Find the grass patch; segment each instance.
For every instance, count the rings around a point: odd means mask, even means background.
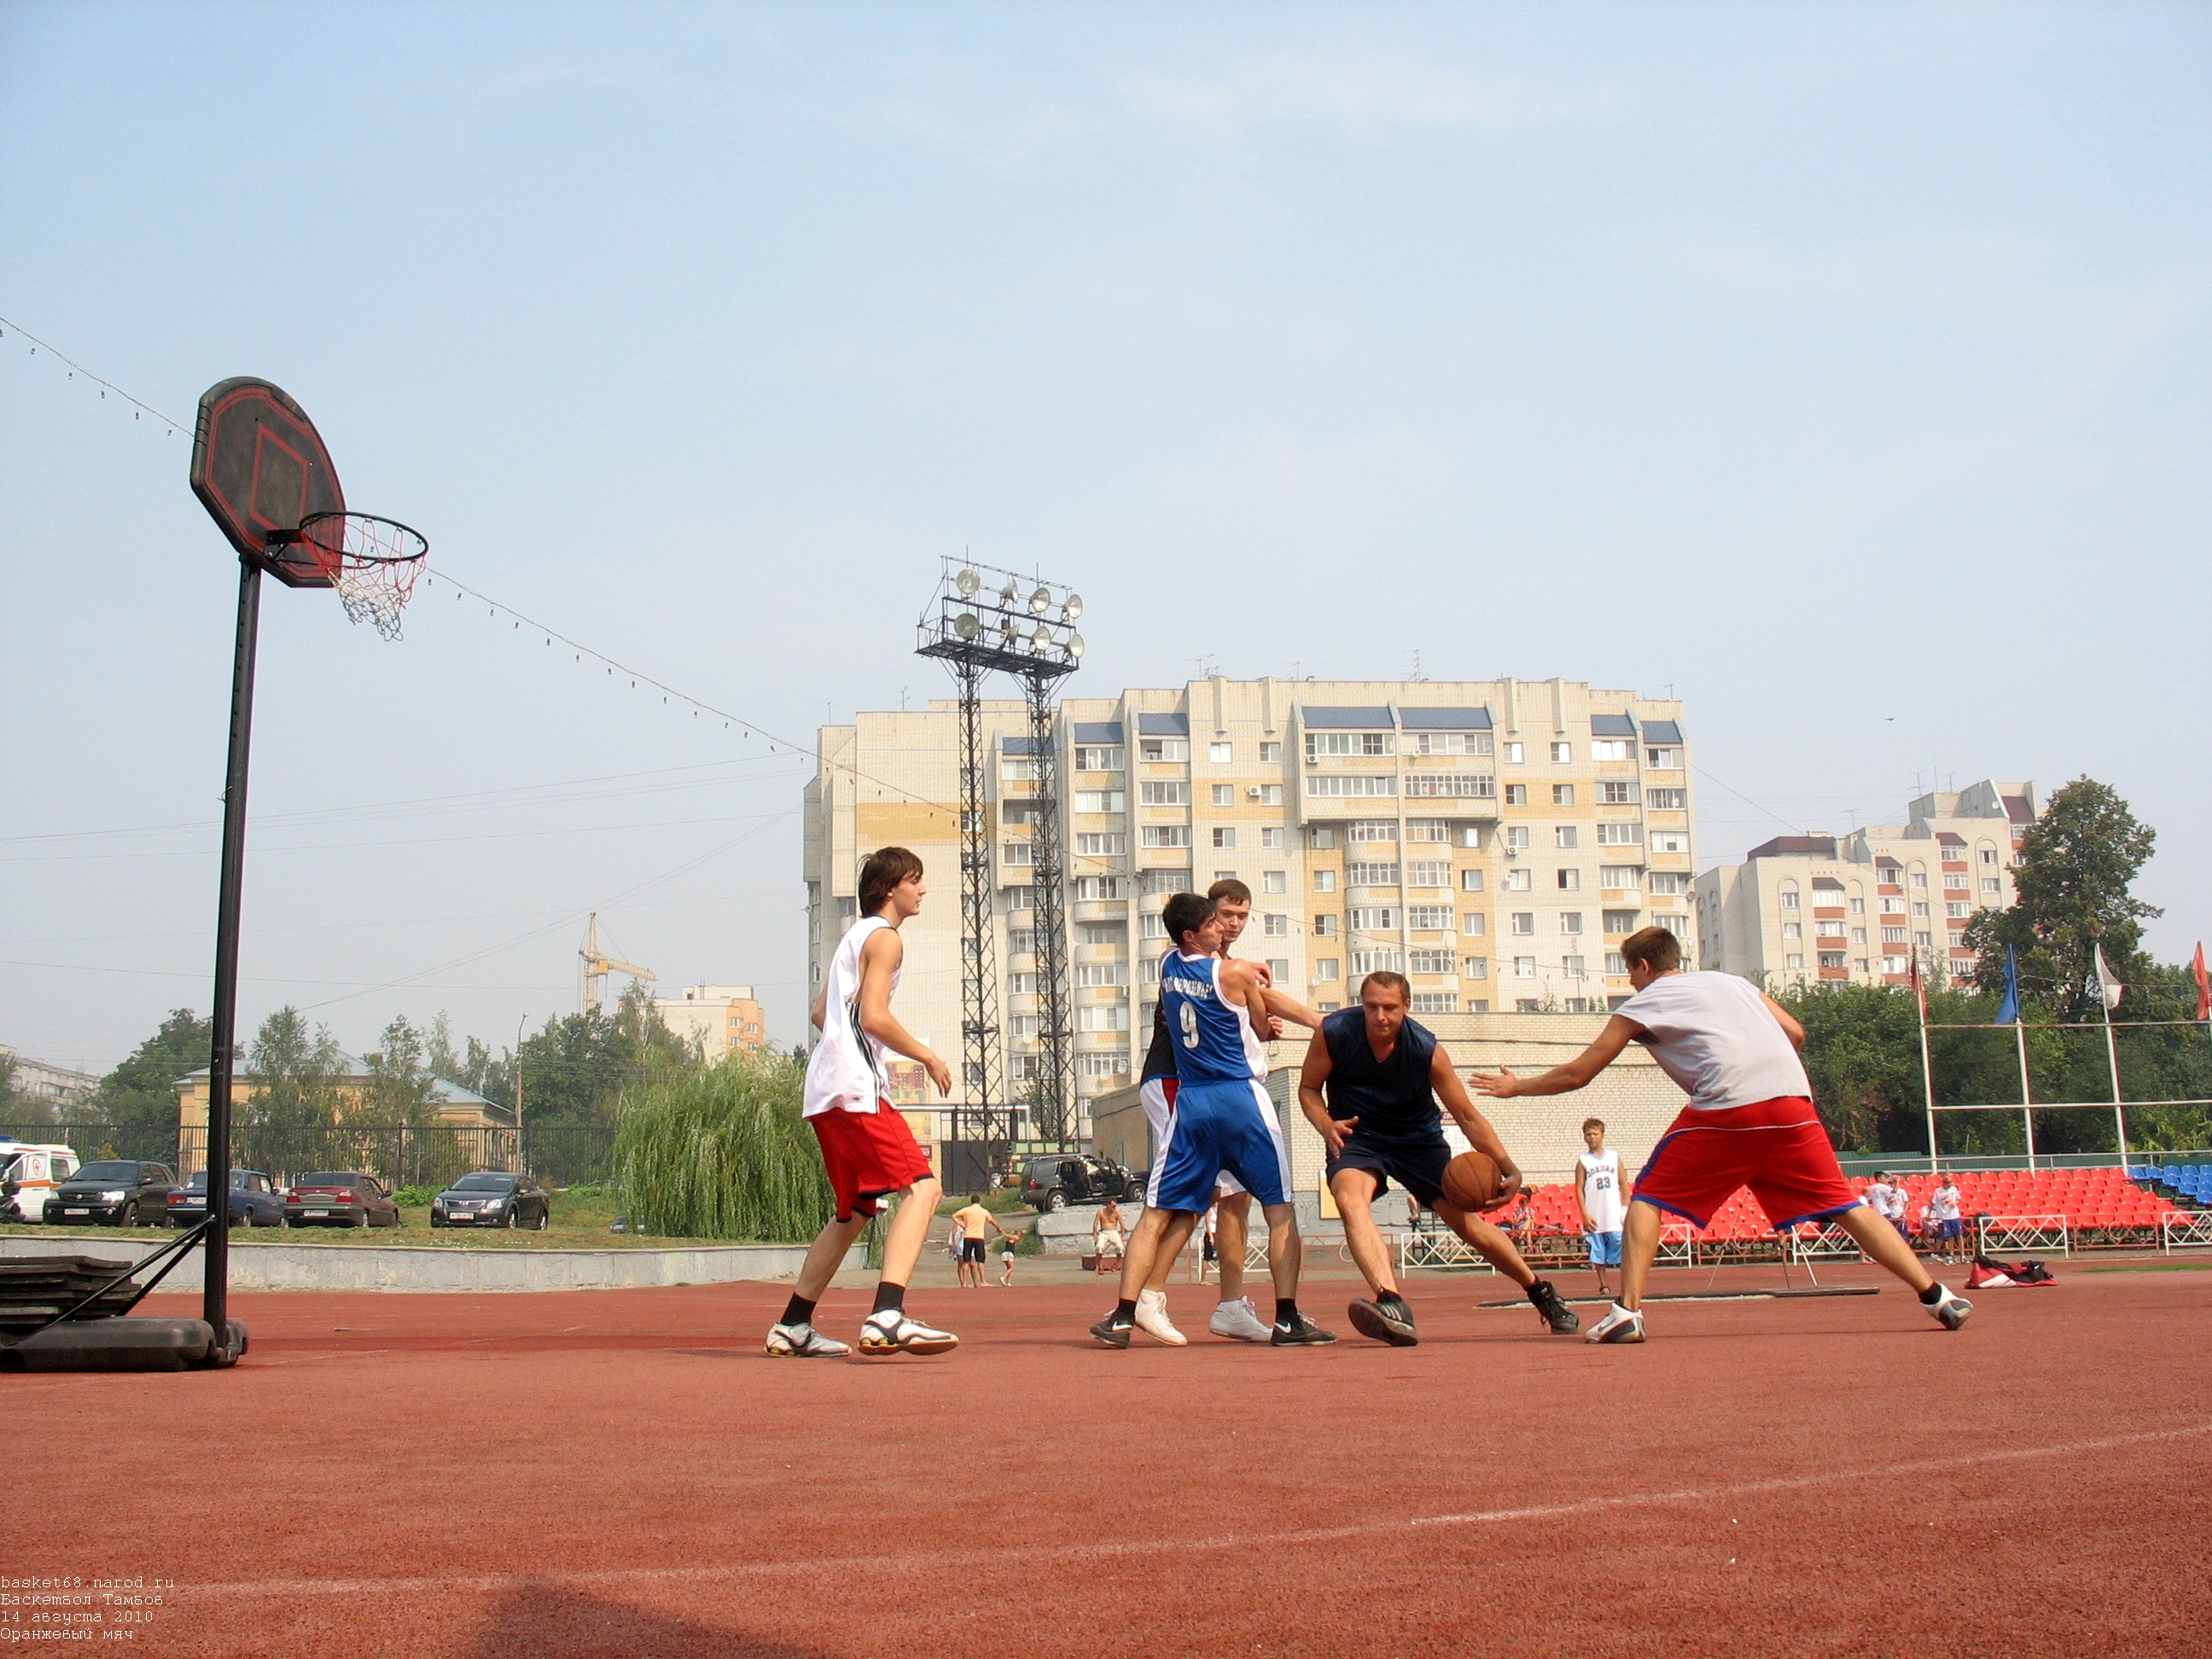
[[[2083,1273],[2164,1272],[2212,1271],[2212,1261],[2160,1261],[2128,1263],[2111,1263],[2081,1267],[2078,1271]]]

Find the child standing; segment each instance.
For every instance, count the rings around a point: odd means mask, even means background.
[[[1620,1267],[1626,1207],[1623,1173],[1619,1153],[1605,1146],[1606,1123],[1594,1117],[1585,1121],[1581,1128],[1587,1149],[1577,1157],[1576,1189],[1591,1264],[1596,1274],[1598,1293],[1610,1295],[1606,1270]]]

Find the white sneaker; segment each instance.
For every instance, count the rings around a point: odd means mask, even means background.
[[[1219,1303],[1209,1322],[1209,1331],[1215,1335],[1249,1342],[1271,1342],[1272,1328],[1259,1319],[1251,1299],[1247,1297]]]
[[[1935,1304],[1921,1303],[1923,1309],[1948,1330],[1954,1331],[1961,1328],[1972,1310],[1971,1302],[1946,1288],[1939,1285],[1942,1295]]]
[[[1166,1298],[1164,1291],[1140,1291],[1134,1316],[1135,1325],[1165,1345],[1176,1346],[1185,1346],[1188,1339],[1169,1321],[1166,1311]]]
[[[1586,1342],[1612,1345],[1640,1344],[1646,1340],[1643,1315],[1640,1310],[1628,1310],[1614,1302],[1605,1316],[1584,1334]]]
[[[849,1346],[827,1337],[814,1329],[808,1322],[793,1324],[778,1324],[771,1328],[765,1342],[765,1351],[770,1357],[843,1357],[851,1352]]]
[[[951,1334],[927,1326],[900,1310],[887,1310],[871,1315],[861,1326],[859,1347],[863,1355],[884,1355],[902,1352],[916,1354],[934,1354],[957,1348],[959,1339]]]

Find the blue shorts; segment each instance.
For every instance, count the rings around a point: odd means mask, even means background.
[[[1226,1170],[1263,1206],[1287,1202],[1290,1187],[1287,1156],[1276,1124],[1273,1108],[1260,1082],[1249,1080],[1182,1084],[1177,1090],[1148,1202],[1163,1209],[1203,1213],[1215,1201],[1217,1176]]]
[[[1954,1218],[1947,1220],[1940,1220],[1935,1223],[1935,1232],[1938,1238],[1950,1240],[1960,1238],[1963,1233],[1963,1224],[1961,1220]]]
[[[1620,1266],[1621,1258],[1622,1233],[1619,1231],[1584,1234],[1588,1246],[1590,1263],[1594,1266]]]

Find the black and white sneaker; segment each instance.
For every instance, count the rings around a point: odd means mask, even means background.
[[[793,1324],[779,1323],[771,1328],[764,1345],[766,1353],[772,1357],[819,1358],[847,1356],[851,1351],[848,1345],[822,1334],[805,1321]]]
[[[1364,1336],[1396,1346],[1417,1346],[1419,1340],[1411,1309],[1401,1300],[1394,1298],[1374,1302],[1356,1299],[1348,1305],[1347,1316],[1357,1331]]]
[[[1549,1280],[1539,1279],[1528,1288],[1526,1295],[1552,1334],[1575,1334],[1580,1328],[1580,1318],[1567,1306]]]
[[[1272,1328],[1270,1340],[1272,1346],[1322,1346],[1333,1344],[1338,1340],[1336,1334],[1316,1325],[1300,1311],[1292,1315],[1288,1320],[1278,1320]]]
[[[1922,1302],[1921,1305],[1935,1320],[1948,1330],[1955,1331],[1962,1327],[1972,1311],[1972,1303],[1940,1285],[1936,1287],[1942,1294],[1935,1303]]]
[[[1127,1349],[1130,1345],[1134,1328],[1133,1323],[1117,1321],[1114,1316],[1109,1316],[1090,1327],[1090,1333],[1094,1339],[1110,1348]]]
[[[1616,1345],[1640,1344],[1646,1340],[1642,1311],[1625,1309],[1616,1303],[1612,1305],[1604,1317],[1586,1334],[1585,1340],[1595,1344]]]

